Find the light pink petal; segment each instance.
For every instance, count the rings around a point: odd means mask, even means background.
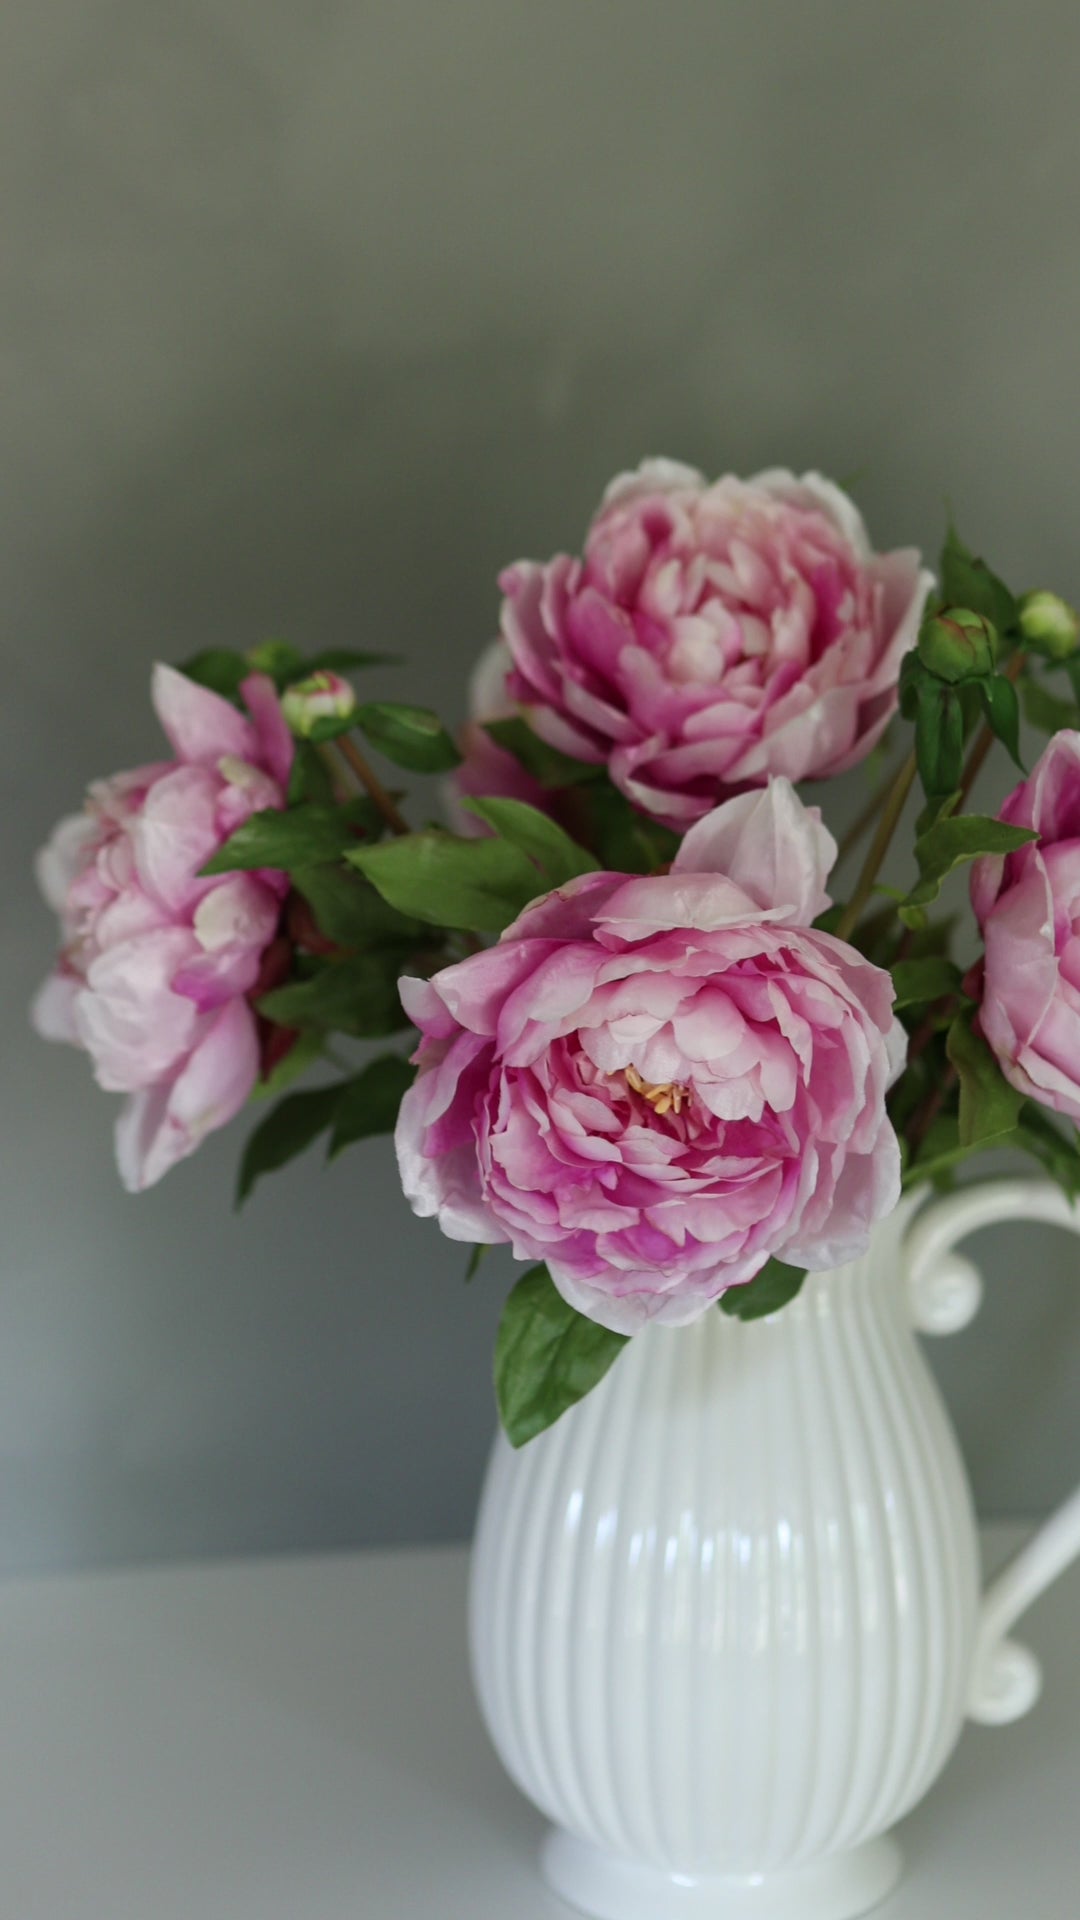
[[[198,950],[190,931],[178,928],[147,934],[113,947],[95,957],[88,969],[84,988],[76,998],[75,1015],[80,1042],[91,1054],[99,1084],[111,1091],[135,1091],[157,1082],[185,1056],[195,1036],[197,1017],[192,1003],[173,991],[173,975]]]
[[[470,676],[468,688],[468,711],[472,720],[479,722],[492,721],[513,716],[517,708],[508,690],[508,676],[514,663],[506,640],[500,636],[488,644],[477,661]]]
[[[830,903],[824,884],[836,858],[836,842],[823,824],[819,808],[806,808],[787,779],[773,778],[765,789],[731,798],[689,829],[673,862],[673,873],[721,873],[736,883],[759,907],[780,909],[782,923],[808,926]]]
[[[258,1041],[254,1015],[243,1001],[235,1000],[225,1007],[208,1029],[175,1079],[136,1095],[126,1106],[116,1126],[116,1156],[124,1185],[131,1191],[141,1191],[154,1184],[179,1161],[194,1152],[206,1135],[234,1118],[249,1097],[258,1076]]]
[[[179,758],[187,762],[211,765],[227,754],[250,761],[257,753],[257,736],[252,726],[228,700],[197,684],[182,673],[159,662],[152,671],[152,696],[154,707],[164,731]]]
[[[216,775],[202,765],[179,765],[153,784],[131,831],[137,875],[143,887],[167,910],[176,915],[190,907],[203,891],[206,883],[198,879],[200,869],[219,847],[221,838],[216,813],[219,785]]]
[[[798,477],[788,469],[775,468],[761,471],[745,483],[748,488],[759,488],[772,497],[798,507],[809,508],[824,513],[849,546],[855,558],[863,565],[872,558],[872,550],[863,518],[852,500],[840,487],[813,470]]]
[[[664,930],[682,928],[710,932],[780,920],[784,910],[778,907],[763,908],[737,883],[720,874],[672,871],[668,874],[628,879],[608,900],[597,917],[599,925],[625,939],[643,939]]]
[[[284,793],[288,787],[296,745],[283,715],[279,698],[273,681],[265,674],[256,673],[247,677],[241,684],[240,691],[253,722],[258,743],[258,758]]]
[[[446,1006],[436,986],[426,979],[404,976],[398,979],[398,993],[404,1010],[408,1018],[421,1033],[433,1040],[448,1039],[458,1031],[458,1024]]]
[[[49,840],[36,856],[35,869],[39,887],[46,902],[53,911],[62,915],[67,905],[69,889],[101,836],[101,827],[88,811],[63,818],[55,827]]]
[[[702,490],[706,484],[705,475],[684,463],[664,457],[651,457],[642,461],[637,468],[617,475],[606,487],[598,511],[601,516],[612,508],[625,506],[637,499],[672,492]]]
[[[504,1243],[510,1236],[482,1200],[476,1148],[462,1148],[437,1157],[429,1154],[425,1145],[431,1118],[430,1091],[422,1074],[402,1098],[395,1133],[395,1144],[402,1187],[413,1211],[420,1217],[437,1217],[442,1231],[451,1239],[485,1245]]]
[[[198,901],[192,921],[193,931],[200,947],[209,955],[222,950],[245,947],[259,954],[275,936],[280,912],[280,900],[254,873],[239,872],[227,875],[213,883]]]
[[[601,871],[580,876],[530,903],[500,936],[500,943],[524,939],[553,940],[570,940],[589,937],[594,925],[602,919],[607,901],[626,884],[626,876]]]
[[[37,991],[31,1006],[31,1024],[41,1038],[78,1045],[81,1044],[75,1013],[76,1001],[82,982],[77,976],[61,971],[53,971]]]

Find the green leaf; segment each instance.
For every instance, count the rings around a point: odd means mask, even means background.
[[[906,955],[912,959],[932,956],[947,956],[950,947],[958,916],[951,914],[929,922],[919,929],[911,928],[902,939]]]
[[[384,1055],[373,1061],[343,1087],[335,1113],[327,1157],[332,1160],[349,1145],[372,1136],[393,1132],[402,1098],[413,1081],[415,1069],[404,1059],[395,1055]]]
[[[338,671],[346,673],[371,667],[400,664],[400,656],[380,651],[370,651],[338,647],[330,647],[318,651],[307,658],[305,668],[308,673],[320,670]]]
[[[925,1003],[959,992],[961,980],[960,969],[953,963],[940,955],[930,955],[917,959],[910,959],[897,962],[892,970],[896,996],[893,1010],[898,1011],[906,1006]]]
[[[846,902],[836,900],[812,922],[813,929],[831,934],[835,933],[837,926],[841,923],[846,912]],[[887,910],[890,921],[894,916],[891,908]]]
[[[534,897],[545,890],[535,867],[527,856],[504,840],[488,838],[467,839],[434,829],[392,839],[377,846],[351,849],[345,857],[368,877],[386,901],[400,911],[436,925],[482,933],[500,933]]]
[[[957,689],[929,677],[916,683],[916,754],[920,781],[927,796],[934,797],[951,793],[957,786],[961,777],[965,728],[963,704]]]
[[[1080,1146],[1074,1128],[1071,1138],[1067,1137],[1042,1107],[1028,1100],[1022,1107],[1016,1133],[1011,1143],[1036,1158],[1070,1199],[1080,1198]]]
[[[364,824],[368,802],[362,800],[331,808],[307,805],[285,811],[269,809],[251,815],[200,871],[205,877],[230,871],[269,868],[290,872],[338,859],[347,850],[357,846],[355,827]]]
[[[746,1321],[762,1318],[778,1311],[796,1297],[807,1277],[806,1270],[789,1265],[774,1257],[769,1259],[756,1276],[747,1283],[729,1287],[720,1297],[719,1306],[726,1315]]]
[[[308,741],[296,741],[287,795],[289,806],[293,807],[306,800],[324,807],[333,807],[336,803],[335,785],[328,767],[314,744]]]
[[[601,768],[572,758],[542,740],[519,715],[483,723],[483,728],[497,745],[510,754],[546,789],[555,790],[593,780],[600,776]]]
[[[943,795],[939,795],[928,801],[917,816],[915,824],[915,837],[917,841],[941,820],[954,814],[960,802],[961,794],[958,789]],[[898,902],[902,902],[904,895],[901,890],[894,895]]]
[[[679,848],[680,836],[661,824],[638,812],[606,778],[587,789],[583,796],[588,820],[587,838],[605,869],[618,872],[648,874],[670,864]]]
[[[954,815],[940,819],[914,842],[921,879],[899,908],[900,916],[907,925],[918,924],[909,917],[937,898],[945,878],[959,865],[986,854],[1004,855],[1039,837],[1033,830],[1016,827],[992,818],[974,815]]]
[[[594,856],[581,847],[549,817],[527,803],[511,798],[473,798],[462,801],[463,806],[482,820],[507,842],[517,847],[539,866],[550,887],[558,887],[585,874],[599,870],[599,863]]]
[[[280,689],[289,684],[290,680],[305,676],[310,669],[302,654],[292,645],[283,641],[273,640],[257,645],[248,652],[248,671],[258,671],[269,675]]]
[[[319,929],[329,939],[344,947],[365,948],[391,946],[406,947],[430,936],[424,923],[400,913],[386,902],[373,886],[358,874],[339,864],[300,868],[292,874],[293,884],[311,906]]]
[[[988,618],[1003,637],[1018,628],[1019,608],[1016,599],[1004,582],[978,557],[973,554],[950,524],[941,556],[941,584],[945,602],[954,607],[969,609]]]
[[[294,981],[263,996],[258,1003],[259,1012],[284,1026],[342,1032],[358,1037],[382,1038],[408,1025],[397,991],[397,961],[392,951],[385,954],[366,954],[320,966],[308,979]]]
[[[393,763],[414,771],[431,773],[447,771],[459,765],[462,757],[449,734],[435,714],[426,708],[387,702],[362,704],[356,711],[355,720],[367,737]]]
[[[299,1033],[289,1050],[278,1062],[267,1078],[257,1081],[249,1098],[253,1101],[279,1097],[298,1081],[313,1063],[324,1056],[324,1037],[315,1030],[304,1033]]]
[[[954,1168],[980,1149],[975,1145],[962,1146],[959,1141],[957,1118],[955,1114],[942,1114],[935,1119],[921,1144],[916,1160],[905,1169],[902,1180],[902,1187],[905,1192],[926,1179],[938,1184],[950,1183]]]
[[[995,736],[1004,744],[1012,759],[1021,771],[1025,771],[1019,748],[1020,709],[1016,687],[1010,679],[1001,675],[995,675],[979,683],[979,693],[987,720]]]
[[[198,684],[231,700],[237,700],[241,683],[252,670],[244,656],[231,650],[213,648],[200,651],[179,665],[179,671]]]
[[[467,1285],[476,1277],[483,1260],[491,1252],[491,1246],[487,1244],[479,1244],[472,1247],[464,1278]]]
[[[239,1171],[236,1198],[237,1207],[243,1203],[260,1177],[283,1166],[303,1152],[332,1123],[337,1102],[341,1092],[341,1083],[330,1086],[292,1094],[275,1107],[256,1128],[246,1143]]]
[[[506,1302],[496,1338],[494,1370],[496,1396],[501,1421],[510,1442],[516,1449],[546,1429],[599,1382],[627,1343],[627,1336],[612,1332],[577,1312],[560,1296],[544,1265],[532,1269],[515,1285]]]
[[[974,1013],[965,1011],[952,1022],[947,1039],[947,1056],[956,1069],[959,1081],[958,1139],[962,1147],[981,1147],[1001,1141],[1014,1132],[1024,1098],[1005,1079],[992,1052],[973,1026]]]
[[[1024,713],[1029,722],[1049,733],[1080,728],[1080,704],[1055,695],[1043,682],[1034,678],[1026,677],[1019,683]]]

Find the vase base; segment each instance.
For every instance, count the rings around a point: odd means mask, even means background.
[[[676,1876],[599,1849],[557,1828],[550,1831],[542,1847],[541,1862],[545,1882],[565,1903],[596,1920],[855,1920],[881,1902],[898,1882],[902,1865],[900,1849],[891,1837],[881,1837],[850,1851],[832,1855],[802,1867],[758,1875]]]

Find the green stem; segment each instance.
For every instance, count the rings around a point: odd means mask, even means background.
[[[988,722],[984,722],[976,738],[961,778],[956,811],[961,813],[977,777],[994,743],[995,736]],[[1003,676],[1015,684],[1024,668],[1025,656],[1019,647],[1003,669]]]
[[[917,772],[916,756],[913,750],[898,773],[887,797],[873,838],[853,893],[835,930],[838,938],[849,939],[871,895],[886,853],[901,816]]]
[[[893,784],[896,772],[891,772],[878,784],[852,823],[838,842],[837,867],[858,844],[876,817]]]

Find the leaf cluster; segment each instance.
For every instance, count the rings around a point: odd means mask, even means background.
[[[289,1094],[267,1114],[248,1138],[239,1169],[236,1199],[238,1207],[245,1201],[260,1178],[281,1168],[307,1150],[321,1135],[328,1134],[327,1161],[332,1160],[353,1142],[394,1130],[400,1103],[413,1078],[413,1068],[400,1056],[385,1054],[372,1061],[356,1074],[328,1085]]]

